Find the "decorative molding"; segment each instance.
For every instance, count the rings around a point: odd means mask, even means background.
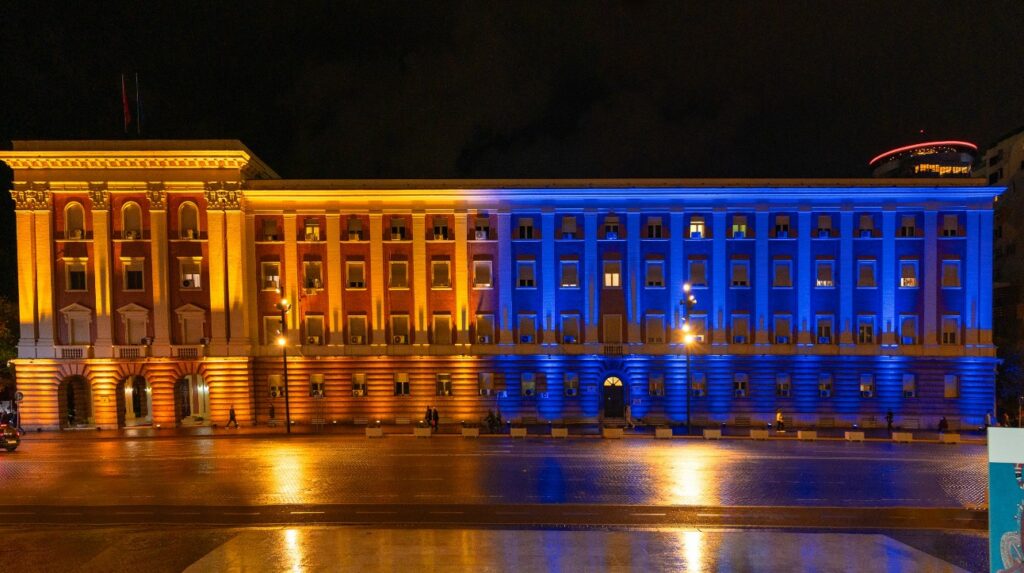
[[[52,196],[49,183],[45,182],[38,183],[34,182],[15,182],[14,187],[10,192],[15,204],[16,209],[23,210],[48,210],[52,208]]]
[[[214,181],[205,183],[205,194],[209,209],[235,210],[241,208],[241,194],[239,182],[235,181]]]
[[[109,193],[106,182],[90,182],[88,193],[94,210],[105,210],[109,209]]]
[[[14,170],[26,169],[194,169],[236,169],[240,170],[249,166],[252,159],[247,153],[215,152],[208,154],[166,151],[149,153],[81,152],[70,151],[60,152],[37,152],[1,151],[0,159]],[[261,166],[253,166],[249,169],[258,171]]]
[[[163,182],[147,182],[146,194],[149,201],[150,210],[161,210],[165,209],[166,203],[166,189]]]

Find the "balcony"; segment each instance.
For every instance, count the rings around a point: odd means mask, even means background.
[[[205,354],[203,345],[175,345],[171,347],[172,349],[172,356],[176,358],[187,359],[197,359],[201,357]]]
[[[140,345],[113,345],[114,357],[122,359],[137,359],[147,357],[148,353],[148,346]]]
[[[55,346],[55,356],[62,359],[83,359],[92,357],[92,345],[65,345],[63,346]]]

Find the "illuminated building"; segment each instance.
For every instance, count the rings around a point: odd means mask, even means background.
[[[222,423],[233,404],[241,424],[266,423],[271,405],[283,416],[279,301],[289,300],[285,331],[292,417],[299,423],[415,420],[431,404],[448,420],[477,420],[494,407],[511,419],[582,421],[621,417],[627,403],[637,418],[685,422],[687,373],[681,330],[683,283],[690,282],[697,302],[687,310],[694,338],[691,404],[694,424],[767,422],[778,408],[799,424],[881,424],[890,409],[902,425],[934,426],[940,416],[976,425],[992,407],[995,360],[991,341],[992,203],[999,190],[969,179],[763,180],[648,180],[342,181],[281,179],[240,143],[231,141],[20,142],[0,156],[14,171],[22,338],[16,368],[25,426]]]
[[[961,141],[931,141],[899,147],[880,154],[869,162],[875,177],[887,178],[898,177],[920,177],[925,178],[948,177],[969,177],[978,147],[972,143]]]

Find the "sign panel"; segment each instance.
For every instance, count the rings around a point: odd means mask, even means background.
[[[989,515],[990,571],[994,573],[1024,573],[1024,559],[1022,514],[1024,510],[1024,428],[999,428],[989,427],[988,432],[989,474]]]

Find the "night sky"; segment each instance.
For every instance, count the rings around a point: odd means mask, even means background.
[[[880,151],[929,137],[967,139],[983,146],[1024,124],[1024,2],[965,3],[889,1],[881,2],[378,2],[243,3],[207,2],[84,3],[10,2],[0,20],[0,146],[13,139],[122,138],[120,73],[140,74],[144,138],[239,138],[285,178],[548,177],[856,177],[870,175],[866,162]],[[8,237],[13,220],[9,198],[0,207]],[[13,273],[0,273],[0,292],[11,292]],[[0,174],[0,185],[9,184],[8,172]]]

